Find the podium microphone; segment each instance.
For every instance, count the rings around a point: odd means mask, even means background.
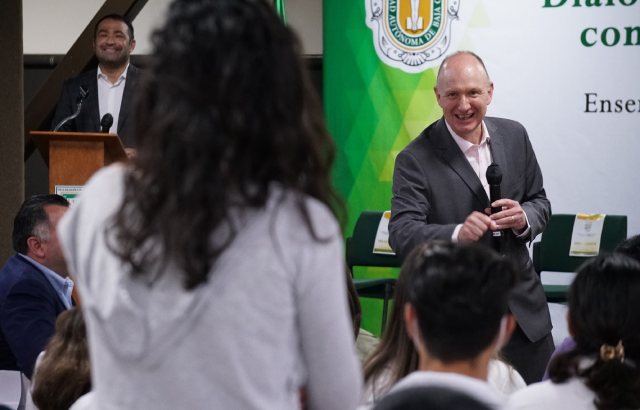
[[[112,114],[108,113],[106,114],[105,114],[101,120],[100,124],[101,126],[101,133],[109,133],[109,131],[113,123],[113,119]]]
[[[80,112],[82,107],[82,103],[88,94],[88,89],[82,84],[80,87],[78,96],[76,100],[76,104],[77,108],[74,114],[65,118],[55,127],[53,131],[56,132],[60,129],[60,127],[69,121],[77,117]]]
[[[489,185],[490,197],[490,202],[492,203],[502,198],[500,186],[502,179],[502,173],[498,164],[492,163],[487,169],[486,174],[486,178]],[[497,251],[500,252],[501,244],[504,233],[501,229],[493,232],[494,241],[494,245]],[[502,207],[491,207],[491,215],[502,211]]]

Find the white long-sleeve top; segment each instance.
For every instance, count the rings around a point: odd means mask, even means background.
[[[299,408],[299,388],[306,385],[309,410],[347,410],[356,408],[361,395],[362,376],[353,345],[353,333],[349,319],[340,229],[330,211],[316,200],[305,198],[314,228],[324,242],[314,240],[306,227],[290,193],[273,185],[266,208],[248,213],[242,220],[240,232],[211,270],[208,281],[191,291],[184,290],[178,268],[170,263],[158,266],[163,275],[151,288],[129,275],[128,268],[105,245],[105,227],[122,202],[125,168],[118,166],[101,170],[89,182],[80,200],[59,224],[58,233],[70,270],[76,279],[87,324],[94,390],[75,404],[74,409],[264,409],[283,410]]]

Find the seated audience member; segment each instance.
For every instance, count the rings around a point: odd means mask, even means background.
[[[356,341],[356,351],[362,363],[375,351],[380,344],[380,339],[370,332],[369,332],[364,329],[360,328],[358,334]]]
[[[309,410],[356,408],[361,394],[361,369],[353,347],[354,333],[348,311],[344,273],[342,232],[335,216],[345,212],[331,184],[329,175],[336,150],[323,122],[321,108],[306,76],[295,36],[265,0],[176,0],[170,4],[165,25],[154,33],[149,67],[137,87],[139,98],[135,106],[138,159],[131,164],[103,168],[87,183],[81,200],[60,224],[60,239],[82,295],[92,361],[92,391],[82,398],[83,409],[247,409],[299,410],[301,388],[306,391],[304,400]]]
[[[616,247],[615,252],[626,255],[640,262],[640,235],[637,235],[625,240]],[[576,345],[575,340],[570,336],[564,339],[560,346],[556,348],[549,362],[549,364],[559,355],[562,353],[573,349]],[[542,380],[549,380],[549,367],[548,365]]]
[[[354,332],[356,340],[356,351],[362,363],[365,361],[377,347],[380,343],[380,340],[371,333],[365,330],[360,327],[362,318],[362,310],[357,291],[353,279],[352,273],[347,267],[345,270],[346,275],[349,306],[352,319]]]
[[[640,262],[640,235],[636,235],[627,239],[621,243],[616,247],[615,252],[626,255]]]
[[[507,300],[517,277],[513,266],[492,251],[477,244],[432,243],[415,249],[403,265],[398,279],[389,328],[383,336],[381,346],[365,364],[365,381],[367,388],[364,403],[375,402],[388,391],[397,391],[411,386],[428,385],[441,385],[455,387],[475,396],[493,407],[499,407],[504,397],[488,385],[497,386],[507,393],[525,385],[521,377],[503,363],[492,359],[508,339],[515,325],[513,317],[508,314]],[[519,386],[515,388],[513,383],[504,383],[514,375]]]
[[[56,332],[39,359],[34,374],[32,388],[32,396],[33,402],[39,410],[67,410],[80,397],[88,392],[91,387],[91,379],[85,323],[79,306],[61,313],[56,322]]]
[[[69,204],[63,197],[56,195],[38,195],[28,199],[23,203],[14,220],[13,237],[13,247],[16,252],[0,271],[0,370],[18,370],[31,379],[36,360],[53,334],[57,316],[73,305],[72,296],[73,283],[68,277],[67,268],[56,234],[58,221],[68,209]]]
[[[409,388],[387,395],[375,406],[374,410],[491,410],[491,407],[460,391],[442,387],[429,386],[423,387]]]
[[[559,355],[552,362],[549,370],[550,380],[535,384],[511,395],[509,403],[514,409],[565,410],[569,409],[592,410],[640,409],[640,263],[625,255],[614,253],[596,257],[581,267],[569,290],[567,319],[569,331],[576,343],[574,348]]]

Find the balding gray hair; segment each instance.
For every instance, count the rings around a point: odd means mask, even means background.
[[[455,56],[463,54],[469,55],[475,58],[479,62],[483,69],[487,77],[488,84],[491,83],[488,72],[484,63],[482,59],[476,54],[471,51],[462,50],[451,54],[446,57],[442,62],[440,67],[438,71],[436,82],[436,88],[439,89],[438,85],[441,73],[444,69],[449,59]]]

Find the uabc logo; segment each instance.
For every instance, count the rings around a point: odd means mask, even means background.
[[[435,65],[438,58],[444,55],[449,47],[451,37],[450,33],[452,20],[457,20],[460,0],[365,0],[367,26],[372,29],[374,45],[379,58],[388,65],[410,73],[419,73]]]

